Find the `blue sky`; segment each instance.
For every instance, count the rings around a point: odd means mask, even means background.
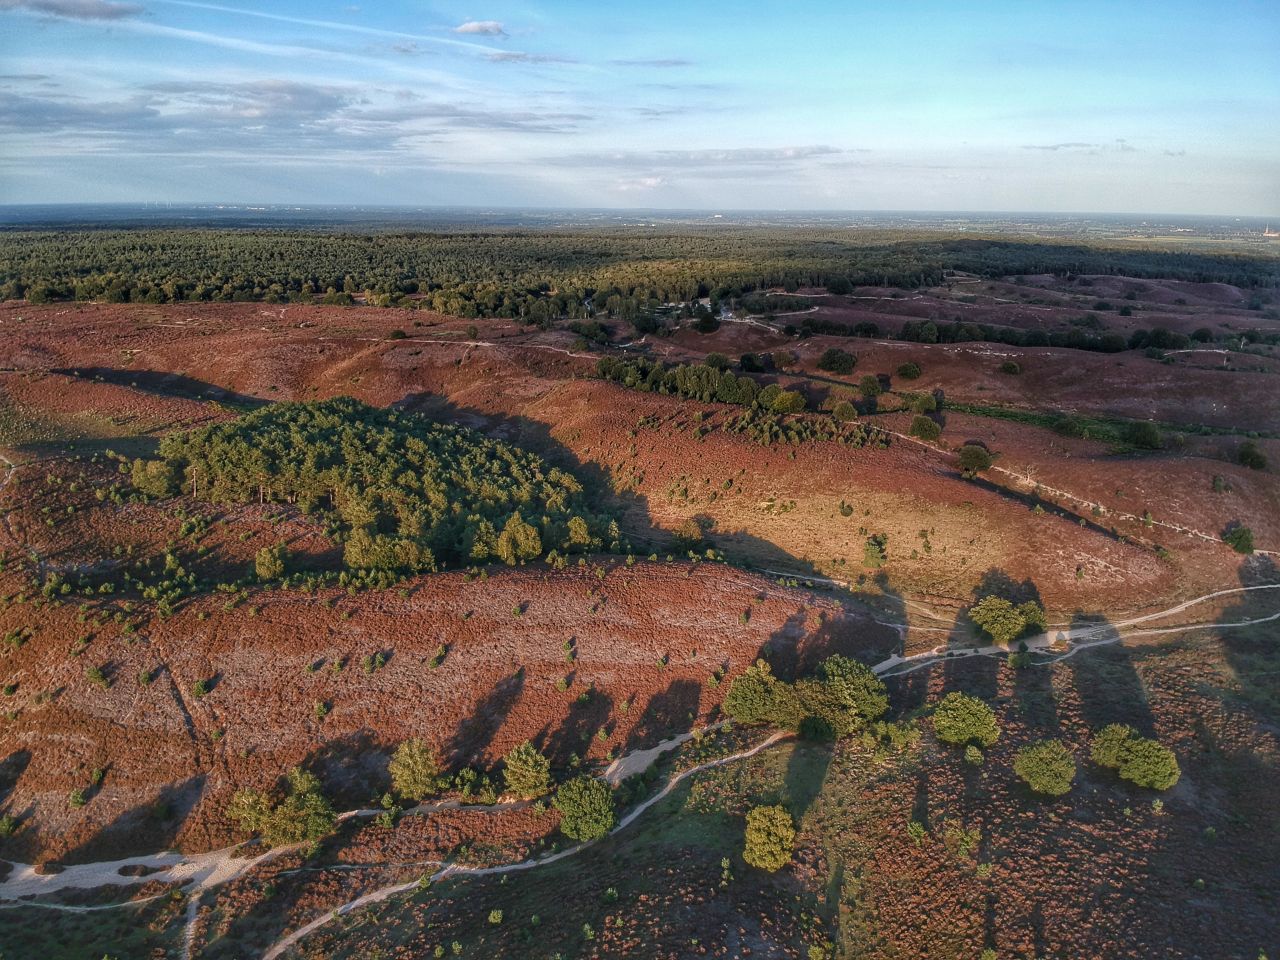
[[[876,0],[871,2],[758,3],[705,0],[430,3],[421,0],[225,2],[162,0],[0,0],[0,202],[185,201],[772,209],[999,210],[1280,215],[1280,1],[1106,2]]]

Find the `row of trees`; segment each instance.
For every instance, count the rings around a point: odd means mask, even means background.
[[[418,303],[456,316],[584,317],[592,310],[631,320],[662,303],[738,299],[756,290],[824,285],[838,294],[864,284],[908,288],[940,283],[952,269],[987,277],[1026,274],[1113,274],[1229,283],[1244,287],[1272,287],[1280,280],[1280,266],[1265,257],[1023,241],[805,229],[646,232],[629,230],[511,231],[401,234],[215,229],[9,231],[0,235],[0,298],[69,299],[133,302],[325,300],[339,304],[359,295],[376,304]]]

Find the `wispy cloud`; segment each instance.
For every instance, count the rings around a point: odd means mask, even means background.
[[[0,10],[22,10],[43,15],[68,19],[109,21],[123,19],[135,16],[143,12],[143,7],[137,4],[107,0],[0,0]]]
[[[454,28],[454,32],[460,34],[495,36],[507,36],[501,21],[491,20],[482,21],[467,21]]]
[[[628,67],[659,68],[672,68],[692,66],[694,62],[690,60],[681,58],[659,58],[657,59],[616,59],[609,61],[612,65]]]
[[[755,166],[789,166],[815,159],[842,155],[848,151],[825,145],[770,148],[734,148],[687,150],[623,151],[611,153],[581,154],[560,157],[548,158],[548,162],[566,165],[581,165],[603,167],[639,167],[685,169]]]
[[[505,51],[497,51],[487,55],[486,59],[491,62],[504,63],[575,63],[579,61],[568,58],[553,55],[533,54],[525,52]]]
[[[1022,149],[1027,150],[1052,151],[1090,149],[1096,149],[1100,146],[1096,143],[1076,142],[1061,142],[1050,144],[1028,144],[1022,145]]]

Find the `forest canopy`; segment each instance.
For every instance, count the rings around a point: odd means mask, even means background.
[[[183,491],[220,503],[290,501],[305,511],[330,510],[341,523],[346,566],[356,570],[414,571],[435,569],[441,562],[488,562],[523,563],[552,553],[618,548],[617,525],[589,511],[581,484],[570,474],[548,465],[535,454],[467,428],[438,422],[420,414],[377,409],[347,397],[317,402],[275,404],[229,422],[169,436],[159,445],[160,460],[136,460],[133,471],[138,488],[157,496]]]

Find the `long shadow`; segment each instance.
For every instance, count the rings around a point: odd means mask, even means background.
[[[1155,723],[1148,701],[1147,691],[1136,668],[1132,651],[1118,641],[1083,651],[1065,661],[1070,667],[1083,721],[1093,732],[1110,723],[1124,723],[1133,727],[1144,737],[1155,737]],[[1098,640],[1115,640],[1119,635],[1106,619],[1077,612],[1069,624],[1073,630],[1084,628],[1097,631]]]
[[[623,750],[629,752],[636,749],[644,749],[689,729],[689,715],[697,713],[701,692],[699,684],[689,679],[674,680],[664,691],[654,694],[645,706],[640,718],[631,730]]]
[[[580,761],[586,757],[591,748],[593,739],[601,729],[606,729],[613,711],[613,700],[608,694],[595,688],[583,691],[588,695],[585,702],[578,699],[571,699],[567,706],[566,716],[560,726],[545,738],[543,752],[550,760],[553,766],[561,770],[576,768],[575,758]],[[572,697],[577,685],[571,687],[565,697]]]
[[[969,478],[967,482],[1007,500],[1020,504],[1033,511],[1038,507],[1046,514],[1056,516],[1115,542],[1128,541],[1126,537],[1084,515],[1058,504],[1045,501],[1033,493],[1023,493],[980,476]]]
[[[526,673],[522,669],[501,680],[485,695],[480,699],[470,716],[461,721],[453,735],[442,749],[442,760],[446,765],[463,764],[483,757],[494,737],[523,691]]]
[[[185,820],[198,804],[203,796],[207,774],[201,773],[178,782],[164,785],[152,802],[138,805],[122,813],[100,829],[84,842],[59,856],[57,862],[65,864],[85,863],[117,858],[125,851],[155,851],[175,848]]]
[[[320,778],[325,793],[339,809],[363,805],[371,796],[379,794],[390,788],[386,755],[381,748],[377,731],[366,728],[328,740],[308,754],[302,766]]]
[[[128,387],[162,397],[191,399],[199,401],[213,401],[241,410],[251,410],[267,405],[270,401],[258,397],[229,390],[208,382],[172,372],[101,367],[52,369],[50,373],[76,379],[100,381]]]

